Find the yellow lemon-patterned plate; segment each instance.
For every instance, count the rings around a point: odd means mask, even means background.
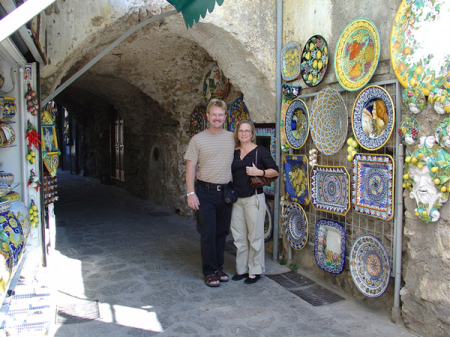
[[[292,81],[296,79],[300,76],[300,60],[301,48],[298,42],[293,41],[287,44],[282,48],[281,53],[281,68],[282,78],[286,81]]]
[[[311,87],[317,86],[323,79],[326,73],[328,62],[328,46],[326,41],[321,35],[315,35],[308,40],[303,49],[300,66],[303,79],[306,84]]]

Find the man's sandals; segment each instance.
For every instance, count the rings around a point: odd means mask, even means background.
[[[205,284],[210,287],[216,287],[220,286],[220,282],[228,282],[229,280],[229,276],[224,272],[220,270],[219,270],[214,274],[212,274],[205,277]]]

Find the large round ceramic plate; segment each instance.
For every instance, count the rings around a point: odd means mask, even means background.
[[[285,229],[288,241],[292,248],[296,250],[300,250],[305,247],[308,240],[308,224],[305,212],[304,211],[300,204],[295,203],[291,203],[286,209],[286,229]]]
[[[273,234],[273,217],[274,217],[272,209],[266,199],[266,209],[264,225],[264,242],[268,242],[272,236]]]
[[[353,281],[359,290],[365,295],[372,298],[381,296],[388,287],[391,271],[389,257],[385,248],[381,242],[375,237],[371,235],[360,235],[355,241],[351,249],[350,256],[350,270]]]
[[[327,69],[328,61],[328,48],[326,40],[322,36],[318,35],[314,35],[307,41],[303,49],[300,66],[303,79],[306,84],[311,87],[317,86],[323,79],[325,75]]]
[[[230,131],[234,132],[235,128],[239,121],[246,119],[250,119],[249,112],[243,100],[244,99],[238,98],[233,103],[230,109],[229,116],[229,121]]]
[[[339,274],[343,271],[345,264],[346,240],[346,234],[345,229],[341,223],[327,219],[321,219],[316,222],[315,238],[314,253],[316,262],[320,268],[324,269],[324,270],[334,274]]]
[[[297,79],[300,75],[300,58],[301,48],[298,42],[293,41],[287,44],[282,48],[281,53],[281,70],[282,78],[286,81],[291,81]]]
[[[287,140],[285,126],[285,118],[287,110],[292,100],[288,98],[283,96],[282,99],[281,113],[280,124],[280,142],[281,150],[284,152],[288,152],[290,147],[288,142]]]
[[[318,150],[325,155],[332,155],[338,152],[346,140],[348,128],[348,118],[346,106],[341,96],[336,90],[330,88],[326,88],[318,93],[313,102],[310,117],[310,125],[311,135]]]
[[[368,150],[376,150],[382,147],[387,142],[391,135],[395,122],[395,112],[393,102],[388,92],[380,86],[369,86],[360,92],[354,104],[352,115],[352,125],[354,134],[356,139],[362,147]]]
[[[367,84],[372,77],[376,69],[378,63],[380,52],[380,38],[376,26],[369,20],[364,18],[360,18],[353,21],[345,28],[340,37],[336,47],[335,56],[335,71],[337,79],[344,89],[350,91],[354,91],[358,90]]]
[[[197,106],[198,107],[195,107],[190,117],[190,131],[191,137],[199,133],[204,130],[205,130],[206,124],[206,115],[203,109],[202,108]]]
[[[450,0],[440,0],[433,6],[429,0],[425,6],[423,1],[411,1],[403,0],[398,10],[392,26],[390,44],[391,63],[395,74],[400,83],[406,88],[411,87],[420,89],[428,97],[431,88],[435,86],[450,86],[450,51],[443,39],[443,35],[450,30]]]
[[[216,65],[212,70],[207,73],[204,79],[203,93],[206,103],[209,103],[210,100],[215,98],[219,99],[223,99],[227,96],[229,87],[229,81],[224,75],[221,69]]]
[[[308,136],[309,130],[309,114],[308,109],[304,101],[300,99],[294,99],[289,106],[286,113],[284,126],[285,126],[286,139],[290,146],[294,149],[298,149],[302,147],[306,141]]]

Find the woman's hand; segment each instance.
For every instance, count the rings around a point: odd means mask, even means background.
[[[246,168],[246,172],[248,176],[263,176],[264,172],[263,170],[257,168],[253,162],[253,166],[247,166]]]

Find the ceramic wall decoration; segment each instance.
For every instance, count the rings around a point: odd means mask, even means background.
[[[7,290],[6,287],[8,286],[11,275],[13,268],[14,259],[12,253],[11,249],[9,245],[9,239],[5,232],[0,232],[0,294]]]
[[[355,137],[353,136],[352,136],[348,138],[346,143],[347,143],[348,146],[347,149],[348,156],[347,154],[347,159],[350,163],[352,161],[354,156],[359,152],[360,152],[360,146]]]
[[[377,67],[380,53],[380,40],[377,28],[370,20],[363,18],[358,18],[350,23],[344,30],[341,35],[337,44],[335,54],[335,71],[337,79],[343,88],[349,91],[355,91],[360,89],[366,85],[372,77]]]
[[[304,101],[300,99],[293,99],[287,110],[285,119],[285,123],[284,123],[287,141],[292,149],[298,149],[302,147],[305,143],[307,139],[309,131],[309,112],[307,107]]]
[[[346,139],[348,128],[348,116],[346,106],[341,96],[336,90],[330,88],[326,88],[319,92],[313,101],[310,116],[310,129],[314,144],[320,152],[326,155],[331,155],[335,154],[340,150]]]
[[[9,146],[13,144],[15,142],[16,136],[15,132],[11,124],[0,122],[0,146]]]
[[[8,120],[12,119],[15,115],[16,113],[16,109],[15,98],[11,97],[0,97],[0,116],[1,120]]]
[[[281,53],[281,72],[282,78],[286,81],[292,81],[296,79],[300,76],[300,60],[301,48],[299,43],[294,41],[287,44],[282,48]]]
[[[302,87],[298,85],[284,84],[282,84],[282,92],[284,96],[290,99],[293,99],[300,95],[301,89]]]
[[[450,28],[450,0],[430,1],[417,1],[403,0],[398,10],[392,26],[390,44],[391,63],[395,74],[400,83],[406,88],[410,87],[420,89],[427,97],[433,86],[442,86],[446,87],[449,85],[450,55],[448,48],[440,48],[436,45],[441,44],[441,35]]]
[[[196,106],[191,114],[190,119],[190,133],[191,137],[201,132],[201,131],[205,130],[206,126],[206,114],[202,107],[198,106]]]
[[[309,190],[308,167],[308,163],[306,155],[285,155],[283,162],[284,173],[285,189],[285,196],[287,200],[295,202],[306,205],[308,205],[310,201]]]
[[[42,137],[41,142],[42,150],[42,157],[44,165],[52,177],[56,176],[58,165],[59,167],[59,158],[60,152],[58,146],[57,137],[56,126],[51,115],[48,111],[44,111],[42,115],[41,122],[41,133]]]
[[[446,118],[436,127],[435,132],[435,138],[437,143],[443,148],[447,151],[450,150],[450,118]]]
[[[3,171],[0,171],[0,197],[2,197],[8,193],[10,192],[13,187],[12,185],[14,181],[14,176],[12,173],[8,173]]]
[[[207,73],[204,79],[203,92],[204,98],[207,104],[208,104],[210,100],[215,98],[219,99],[223,99],[227,96],[229,88],[229,81],[224,75],[224,74],[217,64],[214,68]]]
[[[288,142],[287,140],[285,126],[285,119],[287,110],[292,100],[286,97],[282,97],[281,115],[280,122],[280,142],[281,150],[284,152],[288,152],[290,147]]]
[[[450,113],[450,93],[447,89],[440,87],[436,86],[431,88],[428,99],[433,106],[434,110],[439,114]]]
[[[394,196],[393,192],[394,180],[394,162],[391,156],[387,155],[356,154],[353,160],[352,200],[352,203],[354,212],[371,216],[384,220],[389,220],[393,217],[394,211]]]
[[[413,114],[417,114],[421,112],[424,108],[426,104],[426,100],[425,96],[422,91],[415,88],[410,87],[405,89],[402,92],[402,97],[401,101]]]
[[[250,119],[249,111],[248,110],[243,100],[244,99],[238,98],[233,103],[230,109],[229,116],[229,123],[230,131],[234,132],[236,126],[239,121],[246,119]]]
[[[256,144],[268,148],[270,152],[273,159],[275,160],[276,152],[275,124],[271,124],[255,123],[256,139]],[[273,181],[269,186],[263,186],[263,191],[266,196],[274,196],[274,192],[275,184]]]
[[[309,155],[308,160],[309,158],[309,164],[311,168],[316,165],[317,165],[318,151],[318,150],[314,148],[309,151]]]
[[[306,246],[308,239],[308,223],[306,215],[303,209],[300,204],[296,203],[290,203],[285,210],[285,230],[287,239],[291,247],[296,250],[301,250]]]
[[[413,153],[410,153],[405,159],[403,181],[403,187],[409,190],[411,199],[415,199],[416,203],[415,215],[427,223],[439,221],[440,215],[440,209],[444,203],[448,202],[450,186],[450,154],[444,149],[437,144],[434,136],[420,137],[420,142]]]
[[[274,221],[273,217],[274,217],[272,208],[271,208],[269,203],[268,203],[266,199],[266,209],[264,225],[264,242],[268,242],[271,238],[273,234],[273,221]]]
[[[37,95],[36,91],[33,90],[30,83],[28,83],[28,87],[27,92],[25,96],[27,103],[27,111],[33,115],[33,116],[37,116],[37,115],[39,111],[39,104],[37,99]]]
[[[325,271],[335,274],[340,274],[344,269],[345,264],[346,240],[346,235],[344,226],[338,222],[326,219],[321,219],[316,222],[315,237],[314,254],[317,265]]]
[[[419,124],[415,118],[415,117],[411,116],[411,117],[406,116],[402,118],[402,121],[398,130],[398,133],[401,138],[402,143],[409,146],[414,144],[419,140],[419,136],[420,130]]]
[[[318,35],[314,35],[307,41],[303,49],[301,60],[301,71],[303,79],[306,84],[311,87],[317,86],[323,79],[326,73],[328,62],[328,46],[326,40],[322,36]]]
[[[19,222],[15,216],[11,211],[11,203],[8,201],[0,202],[0,231],[3,231],[7,236],[9,240],[9,245],[11,249],[14,260],[14,266],[16,266],[23,252],[23,233],[22,228]]]
[[[340,215],[346,215],[350,208],[350,177],[345,167],[341,166],[331,166],[315,165],[311,170],[311,202],[315,210],[327,212]]]
[[[364,294],[365,296],[373,298],[381,296],[386,290],[389,283],[391,270],[389,257],[385,248],[381,242],[375,237],[371,235],[362,235],[356,239],[352,247],[349,255],[350,261],[350,271],[354,283],[360,292]]]
[[[395,124],[395,112],[393,103],[389,94],[384,88],[377,86],[369,86],[362,90],[355,101],[352,114],[352,121],[353,131],[356,139],[361,146],[367,150],[376,150],[382,147],[389,139]]]
[[[11,206],[10,210],[14,213],[22,228],[23,235],[24,241],[24,246],[25,246],[31,226],[31,222],[29,220],[29,213],[27,208],[24,203],[20,199],[20,194],[16,192],[10,192],[4,197],[11,202]]]

